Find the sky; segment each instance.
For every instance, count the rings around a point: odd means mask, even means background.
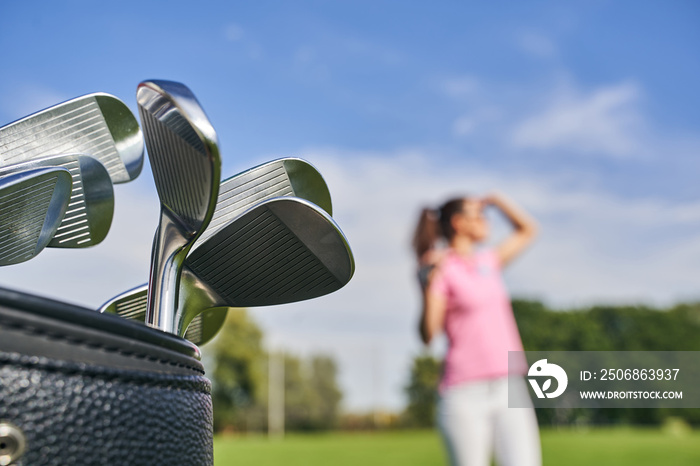
[[[194,92],[216,130],[221,145],[223,178],[284,155],[302,157],[318,167],[332,194],[334,216],[353,248],[357,271],[351,282],[337,293],[307,302],[250,310],[265,333],[265,345],[299,355],[325,352],[337,358],[346,410],[401,409],[412,357],[424,351],[417,334],[419,302],[409,241],[421,207],[436,207],[450,196],[501,191],[536,218],[542,229],[536,244],[504,272],[512,296],[534,298],[564,310],[599,303],[664,305],[700,299],[700,52],[700,5],[691,1],[482,2],[326,1],[272,2],[136,2],[38,1],[0,2],[0,45],[4,51],[0,76],[0,126],[67,99],[99,90],[119,97],[136,113],[135,87],[146,78],[181,81]],[[115,219],[105,242],[84,250],[47,249],[30,262],[0,269],[1,285],[96,308],[114,295],[147,281],[152,239],[160,212],[147,157],[140,178],[115,187]],[[495,241],[507,233],[506,221],[491,212]],[[427,350],[439,355],[444,349],[444,339]]]

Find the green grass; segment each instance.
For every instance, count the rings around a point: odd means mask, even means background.
[[[700,465],[700,432],[676,435],[657,429],[596,429],[582,432],[570,431],[542,431],[543,456],[545,465],[554,465],[565,464],[569,466],[598,465],[632,465],[639,466],[666,465],[673,466]]]
[[[386,432],[352,433],[333,433],[308,435],[292,434],[278,440],[269,440],[265,437],[216,437],[214,445],[215,466],[238,465],[273,466],[357,465],[368,466],[378,465],[425,466],[446,464],[439,435],[433,431],[391,431]],[[673,466],[700,465],[700,431],[681,435],[673,435],[660,430],[630,429],[595,429],[587,431],[557,430],[545,430],[541,433],[543,448],[544,464],[548,466],[610,465],[619,466],[631,465],[638,466],[666,465]]]
[[[264,437],[225,438],[219,437],[214,439],[215,466],[237,465],[274,466],[331,465],[335,466],[408,465],[443,465],[444,461],[439,437],[434,432],[418,431],[409,432],[337,433],[306,435],[287,435],[284,439],[270,440]]]

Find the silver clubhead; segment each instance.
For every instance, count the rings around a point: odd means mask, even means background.
[[[50,241],[61,223],[69,203],[72,183],[71,175],[66,169],[57,167],[31,169],[23,172],[13,173],[0,178],[0,265],[10,265],[26,261],[38,255]]]
[[[147,299],[148,285],[145,284],[119,294],[99,307],[98,312],[116,314],[122,317],[140,322],[144,322],[147,306]],[[184,335],[185,338],[196,345],[200,346],[208,342],[216,336],[222,327],[229,308],[208,308],[192,320]],[[179,297],[180,306],[187,306],[188,301],[187,297],[181,293]]]
[[[354,260],[348,242],[339,227],[327,213],[308,201],[292,197],[270,199],[260,203],[221,229],[187,257],[186,266],[191,272],[220,296],[229,307],[261,306],[288,303],[310,299],[336,291],[349,282],[354,272]]]
[[[346,238],[335,222],[321,209],[307,201],[292,197],[268,199],[249,210],[205,242],[186,259],[181,276],[177,314],[178,334],[182,337],[199,315],[215,313],[230,307],[253,307],[288,303],[315,298],[334,292],[348,283],[354,273],[354,259]],[[112,312],[138,320],[142,320],[145,296],[145,285],[126,292],[107,302],[100,308],[100,312]],[[220,327],[212,334],[210,326],[208,331],[213,337]]]
[[[76,154],[67,154],[34,159],[19,164],[0,167],[0,176],[10,173],[37,168],[54,166],[64,168],[69,171],[72,177],[72,188],[69,205],[61,223],[53,238],[49,243],[48,247],[75,248],[81,248],[98,244],[106,237],[111,225],[114,209],[114,195],[112,182],[108,172],[102,164],[91,156]]]
[[[324,179],[315,167],[302,159],[294,158],[282,158],[259,165],[231,177],[221,182],[216,208],[208,228],[204,231],[188,254],[238,216],[261,201],[282,196],[293,196],[306,199],[321,207],[330,215],[332,211],[330,193]],[[142,285],[117,296],[101,306],[99,311],[115,313],[124,317],[144,322],[145,318],[147,294],[147,285]],[[195,317],[187,328],[185,338],[197,345],[205,344],[218,333],[225,319],[227,308],[219,309],[210,307]],[[195,305],[186,293],[180,292],[178,303],[179,308],[186,309]],[[211,300],[206,305],[211,306]]]
[[[252,307],[288,303],[315,298],[336,291],[348,283],[354,272],[354,259],[346,238],[331,217],[316,205],[295,197],[267,199],[245,212],[203,243],[187,257],[182,276],[180,294],[187,297],[187,306],[179,307],[177,313],[178,335],[182,336],[189,323],[200,313],[207,309],[217,307]]]
[[[154,240],[151,262],[146,323],[167,332],[176,333],[178,329],[175,319],[181,270],[183,262],[194,242],[207,226],[211,219],[215,208],[220,179],[220,158],[216,133],[194,95],[186,86],[175,82],[154,80],[141,82],[137,89],[137,100],[145,137],[146,145],[161,205],[160,221]]]
[[[43,110],[6,125],[0,128],[0,166],[20,163],[39,157],[70,153],[78,153],[89,154],[101,162],[109,173],[113,183],[123,183],[133,180],[140,174],[143,163],[144,145],[142,133],[135,116],[123,102],[114,96],[103,93],[93,93],[67,101]]]
[[[292,196],[308,200],[325,210],[328,214],[332,216],[332,206],[330,194],[328,187],[322,176],[315,167],[305,160],[290,157],[274,160],[249,169],[233,176],[221,182],[215,210],[211,222],[192,248],[193,251],[244,212],[258,203],[275,197]]]

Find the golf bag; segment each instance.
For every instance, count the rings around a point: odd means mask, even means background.
[[[188,341],[129,320],[56,301],[0,288],[0,464],[37,465],[213,465],[213,443],[211,385],[199,360],[199,350]]]

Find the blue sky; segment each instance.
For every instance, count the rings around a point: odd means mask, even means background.
[[[421,350],[414,332],[418,306],[408,242],[419,207],[436,204],[451,194],[501,190],[527,208],[542,224],[541,240],[505,274],[514,295],[536,297],[563,308],[600,302],[644,302],[664,304],[700,297],[700,93],[696,88],[700,78],[700,6],[695,2],[388,2],[123,2],[103,4],[84,1],[46,2],[0,2],[0,44],[4,53],[0,78],[0,125],[64,100],[97,90],[115,94],[135,110],[135,88],[141,80],[155,78],[182,81],[196,94],[220,136],[224,177],[275,157],[295,155],[313,162],[326,177],[332,192],[336,219],[350,240],[358,263],[355,279],[339,293],[312,302],[253,311],[267,333],[269,344],[300,353],[328,350],[339,359],[348,408],[399,407],[410,357]],[[158,202],[147,161],[142,176],[131,184],[115,186],[116,210],[112,231],[103,244],[84,251],[46,250],[32,262],[0,270],[1,283],[91,306],[147,279],[150,245],[158,214]],[[496,216],[496,233],[505,229]]]

